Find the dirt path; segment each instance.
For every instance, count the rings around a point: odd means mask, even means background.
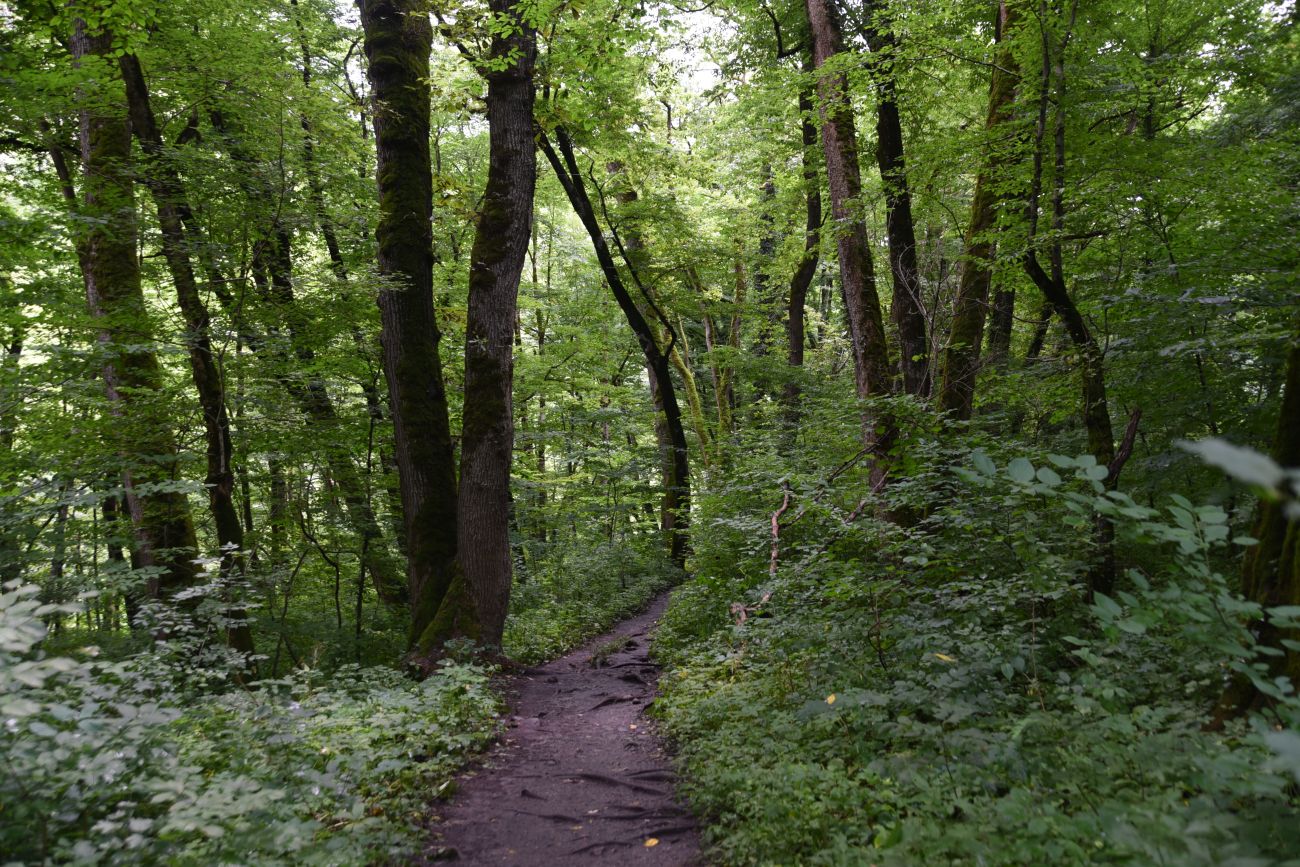
[[[687,865],[696,863],[699,843],[694,821],[673,796],[674,775],[644,709],[654,697],[658,670],[647,657],[652,632],[668,601],[664,595],[647,610],[575,652],[516,677],[509,690],[513,715],[503,741],[480,766],[462,776],[456,796],[443,810],[429,856],[465,864],[564,867],[568,865]]]

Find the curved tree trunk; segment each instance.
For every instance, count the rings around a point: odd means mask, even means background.
[[[148,88],[137,55],[123,53],[118,62],[125,85],[132,128],[147,159],[143,174],[156,206],[162,237],[162,249],[175,289],[187,332],[185,339],[193,378],[203,416],[206,448],[206,487],[221,552],[222,574],[230,578],[243,571],[244,529],[234,502],[235,480],[230,420],[226,408],[224,380],[211,346],[210,315],[199,293],[184,226],[190,210],[179,176],[169,162],[151,105]],[[228,631],[228,641],[233,648],[248,656],[254,652],[253,641],[242,611],[232,613],[233,624]]]
[[[627,289],[607,244],[576,162],[568,134],[562,126],[555,130],[559,152],[552,145],[544,132],[539,132],[538,142],[589,236],[603,273],[643,352],[656,396],[656,407],[660,408],[670,448],[671,477],[666,479],[663,506],[663,530],[667,538],[670,557],[678,567],[684,567],[687,554],[690,492],[689,460],[682,416],[671,377],[671,364],[667,354],[658,346],[652,329]]]

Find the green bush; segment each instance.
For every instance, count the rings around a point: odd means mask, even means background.
[[[1289,684],[1270,685],[1280,703],[1273,717],[1210,734],[1201,730],[1230,670],[1250,670],[1256,652],[1244,623],[1259,610],[1240,599],[1222,567],[1232,559],[1228,515],[1216,506],[1197,507],[1179,497],[1159,511],[1102,491],[1092,459],[944,451],[920,437],[883,510],[913,510],[911,527],[853,513],[867,485],[858,467],[826,486],[826,477],[844,458],[831,452],[780,462],[767,455],[738,465],[730,481],[702,497],[695,542],[701,572],[675,596],[656,649],[671,664],[657,708],[680,752],[687,795],[705,817],[716,856],[726,864],[1272,864],[1299,860],[1295,700]],[[1114,596],[1086,602],[1082,577],[1093,556],[1093,510],[1112,516],[1128,571]],[[777,572],[771,576],[771,520],[787,488],[793,493],[779,541]]]
[[[34,585],[9,583],[0,594],[0,848],[6,863],[133,864],[354,864],[403,855],[418,839],[422,804],[449,784],[452,771],[495,736],[497,703],[483,668],[448,663],[420,684],[385,668],[342,668],[328,677],[308,669],[252,689],[213,693],[183,692],[176,684],[204,680],[192,675],[193,655],[167,645],[119,663],[45,655],[41,646],[51,606],[38,603]]]
[[[654,596],[680,581],[682,577],[657,547],[648,550],[629,541],[556,552],[514,585],[504,639],[505,652],[513,659],[525,663],[537,663],[557,656],[610,628],[614,623],[641,610]]]

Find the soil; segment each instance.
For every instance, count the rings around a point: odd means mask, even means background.
[[[459,864],[564,867],[571,865],[699,865],[699,838],[694,820],[674,796],[675,773],[645,709],[655,697],[658,669],[649,659],[650,638],[668,600],[665,594],[644,612],[571,654],[519,674],[507,685],[512,711],[503,740],[479,766],[461,776],[452,802],[442,809],[435,840],[425,855],[431,860],[453,860]]]

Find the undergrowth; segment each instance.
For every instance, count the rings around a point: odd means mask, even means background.
[[[516,579],[504,639],[505,651],[510,658],[528,664],[554,658],[609,629],[615,623],[642,610],[653,597],[681,581],[681,575],[658,549],[649,551],[630,542],[554,553],[542,568]]]
[[[1009,448],[1001,454],[940,447],[921,433],[910,444],[887,504],[889,512],[915,516],[905,527],[860,507],[866,470],[854,464],[827,483],[833,469],[853,461],[853,441],[792,460],[756,448],[738,456],[728,479],[701,497],[694,539],[698,573],[674,597],[655,647],[668,669],[656,708],[680,753],[686,795],[705,819],[713,855],[725,864],[822,865],[1300,864],[1295,782],[1300,779],[1294,706],[1286,684],[1272,686],[1282,701],[1275,716],[1210,734],[1201,731],[1229,670],[1248,666],[1254,651],[1243,623],[1260,612],[1240,599],[1225,571],[1233,567],[1231,518],[1223,509],[1166,497],[1155,509],[1101,490],[1095,461]],[[1127,567],[1115,594],[1086,601],[1082,579],[1092,558],[1093,510],[1109,514],[1118,526],[1121,560]],[[771,522],[790,490],[781,524],[773,572]]]

